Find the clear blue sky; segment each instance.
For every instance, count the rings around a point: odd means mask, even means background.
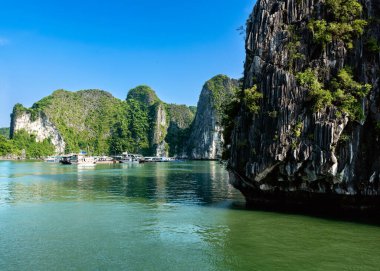
[[[8,127],[10,120],[9,115],[15,103],[19,102],[29,107],[35,102],[61,88],[73,91],[94,88],[107,90],[117,97],[122,99],[126,97],[128,90],[140,84],[150,85],[165,102],[196,105],[203,83],[216,74],[224,74],[236,78],[242,77],[244,54],[244,40],[235,29],[244,24],[253,7],[255,0],[197,0],[188,1],[168,0],[110,0],[106,1],[68,0],[62,1],[16,0],[14,1],[2,1],[0,12],[0,127]]]

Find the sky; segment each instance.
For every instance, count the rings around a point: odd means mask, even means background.
[[[204,82],[218,74],[225,74],[234,78],[242,78],[244,56],[244,37],[236,30],[245,23],[253,8],[255,0],[195,0],[189,1],[167,0],[109,0],[105,1],[71,0],[60,1],[52,0],[16,0],[3,2],[0,11],[0,127],[9,127],[10,114],[15,103],[21,103],[27,107],[58,89],[74,91],[85,89],[102,89],[108,91],[118,98],[124,99],[131,88],[143,84],[151,86],[162,100],[169,103],[196,105]]]

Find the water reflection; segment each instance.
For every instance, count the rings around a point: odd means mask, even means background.
[[[221,202],[230,199],[242,200],[241,195],[228,184],[228,175],[224,168],[216,162],[153,163],[147,164],[121,164],[99,165],[92,167],[68,166],[36,162],[32,163],[0,162],[0,204],[23,202],[68,201],[77,201],[98,200],[155,202],[162,204],[208,204]]]
[[[193,162],[152,164],[98,165],[94,168],[82,168],[41,163],[24,163],[0,162],[0,270],[66,270],[71,268],[75,270],[378,270],[380,247],[379,248],[380,232],[377,227],[330,221],[299,216],[241,210],[230,208],[215,208],[235,202],[243,202],[242,196],[228,185],[228,173],[216,162]]]

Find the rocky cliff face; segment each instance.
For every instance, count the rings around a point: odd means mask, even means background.
[[[193,123],[196,110],[196,107],[192,106],[189,107],[185,105],[167,104],[166,108],[169,119],[169,125],[167,129],[167,133],[165,137],[165,141],[169,143],[169,156],[174,156],[182,158],[188,158],[187,149],[187,143],[191,130],[191,124]]]
[[[66,144],[58,130],[54,124],[50,122],[49,118],[42,112],[38,113],[38,115],[33,119],[31,113],[27,112],[21,112],[17,114],[15,110],[12,114],[11,121],[11,137],[18,131],[24,130],[31,134],[35,134],[37,142],[41,142],[45,139],[50,139],[55,148],[56,154],[61,154],[65,152],[65,148]]]
[[[169,124],[167,113],[165,109],[165,104],[163,103],[158,103],[154,108],[153,120],[152,141],[153,148],[154,154],[155,156],[166,157],[169,155],[169,148],[168,144],[165,140],[166,135]]]
[[[323,200],[338,200],[337,205],[367,206],[374,202],[367,199],[377,199],[380,192],[380,146],[379,49],[380,29],[379,22],[380,6],[377,0],[360,1],[363,7],[361,18],[368,22],[363,35],[355,35],[351,33],[349,38],[339,36],[344,30],[329,30],[330,25],[324,23],[336,20],[329,10],[329,6],[342,1],[294,0],[258,0],[253,12],[247,22],[246,57],[243,88],[247,89],[256,84],[263,96],[257,104],[261,107],[257,113],[250,112],[247,105],[242,103],[238,113],[234,120],[236,124],[232,134],[231,156],[229,164],[233,184],[244,193],[249,203],[290,202],[295,204]],[[349,66],[356,82],[371,84],[371,91],[363,97],[355,96],[359,105],[355,110],[364,114],[356,119],[353,116],[353,109],[342,109],[348,94],[339,96],[338,91],[346,91],[350,76],[342,77],[342,70]],[[302,84],[302,73],[308,69],[318,78],[307,86]],[[325,26],[324,32],[312,24],[317,20]],[[330,93],[326,89],[333,89],[339,80],[341,88]],[[341,6],[336,12],[352,11]],[[317,41],[317,33],[320,39],[327,39],[324,43]],[[321,105],[315,111],[316,103],[321,101]],[[334,34],[328,37],[329,31]]]
[[[11,122],[11,127],[12,135],[20,129],[25,129],[27,132],[36,134],[38,140],[45,137],[50,137],[57,151],[61,153],[77,152],[81,149],[90,151],[96,154],[103,154],[108,153],[109,149],[108,143],[110,134],[111,127],[122,118],[126,106],[122,101],[113,97],[110,93],[99,90],[85,90],[76,92],[72,92],[64,90],[58,90],[37,102],[30,108],[26,108],[19,104],[14,107]]]
[[[193,159],[220,159],[222,155],[223,141],[223,130],[222,123],[223,107],[226,102],[230,100],[238,86],[238,82],[223,75],[219,75],[206,82],[201,92],[197,107],[197,111],[190,135],[189,144],[189,157]]]
[[[186,142],[194,116],[194,109],[183,105],[167,104],[161,101],[149,86],[139,86],[129,91],[127,98],[124,102],[114,97],[109,93],[101,90],[86,90],[75,92],[59,90],[37,102],[30,108],[26,108],[19,104],[14,107],[11,122],[11,138],[17,131],[24,130],[31,134],[35,134],[37,142],[48,138],[55,147],[57,153],[77,152],[81,149],[87,150],[96,155],[107,154],[116,154],[124,151],[141,153],[147,156],[183,156]]]
[[[173,156],[184,157],[184,146],[188,137],[190,126],[194,118],[194,111],[192,108],[185,105],[167,104],[159,99],[154,91],[149,86],[139,86],[130,91],[127,97],[127,101],[132,99],[138,101],[142,107],[147,113],[148,117],[149,135],[149,155],[162,156]]]

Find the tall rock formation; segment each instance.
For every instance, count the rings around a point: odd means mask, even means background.
[[[166,109],[165,108],[165,104],[163,103],[159,103],[154,107],[153,118],[153,123],[152,128],[153,126],[152,135],[152,144],[154,155],[162,157],[163,156],[167,157],[169,154],[169,146],[165,139],[167,133],[168,125],[169,127],[169,122]]]
[[[11,118],[11,137],[23,130],[30,134],[34,134],[37,141],[49,139],[54,146],[57,153],[77,152],[81,149],[97,155],[106,154],[116,154],[124,151],[141,153],[147,156],[166,156],[170,154],[174,156],[183,156],[186,142],[189,134],[190,126],[194,118],[194,108],[183,105],[167,104],[161,101],[149,86],[139,86],[129,91],[125,101],[113,97],[110,93],[100,90],[85,90],[74,92],[63,90],[58,90],[34,104],[31,108],[26,108],[19,104],[15,105]]]
[[[238,84],[238,80],[231,79],[224,75],[217,75],[205,83],[200,95],[197,107],[197,112],[192,127],[189,142],[189,158],[196,159],[220,159],[222,155],[223,143],[223,129],[222,124],[223,112],[223,108],[237,90]]]
[[[233,185],[241,190],[250,203],[287,203],[296,205],[317,202],[334,203],[329,207],[344,206],[379,207],[380,183],[380,110],[379,79],[380,27],[379,23],[380,5],[376,0],[359,1],[363,5],[362,13],[356,1],[326,0],[258,0],[247,22],[246,55],[243,89],[251,89],[255,84],[262,98],[242,100],[239,111],[234,118],[235,125],[232,135],[231,157],[229,163]],[[257,112],[250,110],[250,102],[260,107]],[[359,33],[364,25],[364,33]]]
[[[149,143],[150,155],[161,156],[175,156],[184,157],[184,143],[188,137],[190,126],[194,118],[194,110],[190,107],[183,105],[169,104],[165,103],[159,99],[154,91],[149,86],[139,86],[129,91],[127,98],[127,100],[135,100],[139,102],[142,107],[147,113],[148,117],[149,135]]]
[[[169,156],[175,156],[183,158],[188,158],[187,149],[188,145],[187,144],[191,130],[192,124],[193,123],[197,107],[193,106],[189,107],[185,105],[167,104],[166,107],[170,122],[168,127],[166,136],[165,140],[169,145]]]
[[[99,90],[84,90],[76,92],[72,92],[64,90],[58,90],[37,102],[30,108],[25,108],[19,104],[15,106],[11,118],[11,137],[20,130],[25,130],[31,134],[35,134],[37,141],[46,138],[50,138],[55,147],[57,153],[62,153],[77,152],[81,149],[89,151],[96,154],[104,154],[109,152],[108,140],[109,138],[111,127],[122,118],[125,110],[125,104],[120,100],[113,97],[110,93]]]

